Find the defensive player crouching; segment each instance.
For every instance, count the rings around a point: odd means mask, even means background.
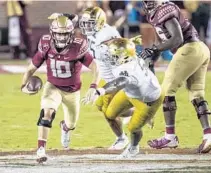
[[[114,119],[121,114],[121,112],[134,106],[134,111],[131,119],[128,125],[128,130],[130,131],[131,137],[130,143],[126,149],[122,152],[121,156],[126,157],[133,157],[139,153],[139,143],[142,137],[142,128],[155,114],[162,103],[163,99],[161,92],[161,88],[158,81],[156,77],[145,65],[144,60],[137,57],[134,43],[128,39],[122,38],[118,38],[111,41],[108,45],[110,54],[109,61],[114,68],[113,68],[112,72],[116,79],[106,84],[101,88],[97,88],[96,93],[100,96],[113,93],[119,91],[121,91],[116,94],[122,93],[120,97],[114,97],[111,101],[107,109],[105,114],[108,119]]]
[[[161,51],[169,49],[177,49],[177,50],[165,73],[165,76],[162,85],[163,91],[164,89],[165,98],[163,102],[163,108],[166,127],[166,134],[160,138],[148,141],[148,144],[153,148],[161,149],[162,148],[174,148],[178,146],[178,138],[175,133],[175,117],[177,109],[176,100],[175,96],[178,89],[182,86],[183,82],[186,82],[186,85],[189,92],[189,99],[195,108],[197,116],[203,129],[203,140],[198,149],[198,153],[208,153],[211,149],[211,129],[208,117],[211,113],[209,109],[207,101],[205,99],[205,79],[210,59],[210,52],[207,46],[202,42],[199,39],[198,33],[194,27],[182,14],[178,6],[173,3],[154,0],[155,1],[143,1],[143,6],[147,16],[148,22],[155,28],[157,35],[160,39],[160,43],[155,45],[150,49],[146,49],[142,51],[141,56],[143,58],[151,57]]]
[[[82,64],[89,68],[92,71],[93,77],[92,83],[86,95],[87,99],[91,99],[94,95],[96,87],[99,81],[99,74],[97,66],[93,58],[88,52],[88,44],[87,40],[74,37],[74,27],[71,20],[64,16],[60,16],[51,22],[50,27],[50,34],[42,36],[39,43],[37,52],[34,56],[31,63],[28,68],[23,77],[22,86],[22,91],[28,93],[26,86],[28,80],[39,67],[45,62],[47,66],[47,81],[44,87],[41,100],[41,109],[39,118],[37,123],[38,127],[38,139],[37,162],[44,162],[47,160],[46,151],[46,144],[49,132],[56,114],[57,109],[61,103],[62,104],[64,115],[64,121],[61,122],[61,133],[62,131],[61,141],[64,147],[68,147],[70,140],[70,131],[74,130],[79,116],[80,104],[80,93],[81,83],[80,76]]]

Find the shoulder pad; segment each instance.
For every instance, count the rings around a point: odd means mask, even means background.
[[[46,53],[50,48],[51,35],[43,35],[40,39],[38,46],[38,50],[42,53]]]
[[[159,9],[158,10],[156,14],[156,17],[155,17],[157,21],[159,24],[163,23],[168,20],[173,18],[177,18],[177,19],[179,18],[179,14],[180,12],[177,6],[171,3],[167,3],[169,4],[164,5]]]
[[[100,35],[99,36],[101,40],[99,41],[102,43],[110,40],[115,38],[119,38],[121,37],[119,33],[116,28],[109,25],[106,25],[102,30]]]
[[[75,44],[76,48],[77,46],[79,51],[78,52],[78,58],[79,56],[83,56],[83,54],[84,54],[88,51],[89,47],[88,40],[84,38],[80,38],[76,37],[74,38],[72,43]]]

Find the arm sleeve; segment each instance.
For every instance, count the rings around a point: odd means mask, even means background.
[[[41,40],[38,45],[38,49],[36,53],[33,57],[32,60],[32,62],[34,65],[35,66],[38,68],[42,65],[45,60],[45,54],[42,47]]]
[[[84,54],[86,55],[82,56],[84,57],[80,59],[82,60],[80,60],[82,64],[86,66],[86,67],[90,67],[89,66],[93,60],[94,59],[92,55],[88,52]]]
[[[129,82],[128,78],[121,76],[123,77],[118,77],[118,78],[112,81],[107,83],[103,88],[105,89],[105,93],[107,94],[114,93],[124,88]]]

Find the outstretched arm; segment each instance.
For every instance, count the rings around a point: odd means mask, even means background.
[[[97,90],[97,94],[99,95],[103,95],[108,94],[115,93],[122,89],[129,83],[129,79],[125,77],[121,76],[123,77],[119,77],[112,81],[107,83],[103,88],[98,88]]]
[[[100,76],[99,69],[95,61],[96,60],[92,60],[92,61],[88,68],[91,70],[92,76],[92,84],[96,84],[97,85],[98,84],[100,80]]]

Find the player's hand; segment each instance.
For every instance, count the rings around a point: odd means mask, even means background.
[[[81,101],[84,105],[89,104],[94,104],[95,101],[99,96],[97,93],[95,88],[89,88],[89,89],[86,94],[85,97],[83,97]]]
[[[141,51],[138,56],[139,57],[145,60],[148,59],[153,59],[151,60],[156,61],[158,58],[160,54],[160,53],[154,45],[152,48],[146,48]]]
[[[21,87],[21,91],[26,94],[32,95],[37,93],[39,91],[29,91],[27,87],[28,83],[27,84],[23,84]]]

